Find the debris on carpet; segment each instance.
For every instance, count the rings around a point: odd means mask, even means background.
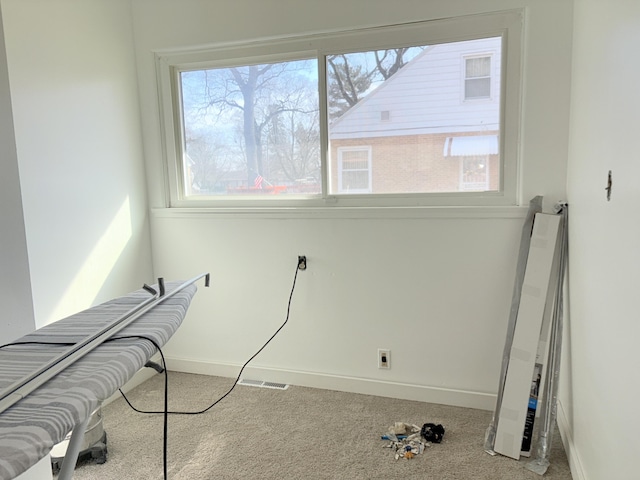
[[[389,427],[388,432],[380,437],[390,442],[384,446],[394,451],[395,460],[402,458],[409,460],[413,458],[417,455],[422,454],[426,448],[431,446],[431,443],[441,443],[445,431],[443,426],[439,424],[427,423],[420,427],[414,424],[410,424],[402,422],[395,422],[393,426]]]

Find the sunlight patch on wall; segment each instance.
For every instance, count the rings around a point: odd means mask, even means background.
[[[46,322],[51,323],[92,306],[97,296],[122,254],[132,236],[132,227],[130,203],[129,197],[127,197],[109,225],[88,256],[75,276],[70,282],[62,297]]]

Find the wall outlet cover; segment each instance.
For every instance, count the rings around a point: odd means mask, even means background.
[[[390,367],[390,350],[388,349],[378,349],[378,368],[383,369],[389,369]]]

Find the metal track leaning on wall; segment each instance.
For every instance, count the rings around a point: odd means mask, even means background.
[[[500,409],[501,408],[508,365],[513,341],[523,282],[530,244],[534,218],[536,213],[540,213],[542,209],[543,196],[537,196],[530,201],[529,208],[522,230],[521,240],[518,258],[514,288],[505,344],[498,390],[496,405],[492,419],[486,431],[484,448],[486,452],[492,455],[496,455],[494,448]]]
[[[561,229],[561,240],[560,259],[558,269],[558,280],[555,295],[550,345],[544,389],[545,395],[542,405],[541,416],[543,420],[537,439],[536,458],[527,463],[526,468],[540,475],[544,475],[550,464],[549,460],[553,431],[557,415],[557,403],[562,343],[563,323],[563,293],[568,257],[568,205],[560,202],[555,209],[555,213],[562,215]]]

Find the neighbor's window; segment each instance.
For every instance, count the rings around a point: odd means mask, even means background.
[[[461,157],[461,190],[466,191],[473,191],[478,190],[483,191],[489,189],[489,160],[488,156],[481,155],[479,156],[467,156]]]
[[[459,190],[467,192],[474,191],[490,191],[499,189],[499,142],[498,135],[479,135],[474,134],[449,137],[445,140],[445,148],[443,154],[450,162],[459,164]]]
[[[465,58],[465,73],[464,96],[465,100],[484,99],[490,98],[491,94],[491,56],[481,56],[479,57]]]
[[[470,19],[457,25],[456,19],[365,31],[354,34],[338,34],[286,41],[215,48],[209,52],[158,55],[165,112],[165,137],[172,205],[182,206],[198,200],[241,199],[257,202],[294,201],[299,205],[319,205],[331,197],[332,205],[376,201],[378,205],[426,204],[484,204],[492,193],[506,198],[502,204],[515,201],[515,158],[506,158],[505,153],[515,154],[516,135],[504,135],[505,111],[517,122],[517,101],[505,102],[503,65],[510,65],[501,58],[505,40],[520,37],[481,34],[484,27],[479,19],[477,38],[443,43],[442,36],[458,28],[469,29]],[[512,82],[517,82],[518,65],[511,67]],[[495,24],[504,28],[503,18]],[[439,40],[429,43],[430,35]],[[491,24],[493,16],[484,19]],[[365,48],[375,42],[376,48]]]
[[[371,149],[367,147],[347,147],[338,149],[338,191],[341,193],[369,193],[372,191],[371,180]]]

